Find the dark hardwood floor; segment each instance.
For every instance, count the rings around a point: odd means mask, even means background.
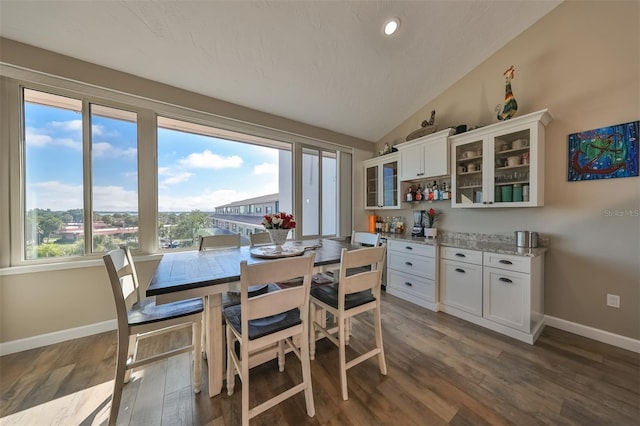
[[[539,425],[638,425],[640,417],[640,355],[552,328],[547,327],[535,345],[531,346],[473,325],[443,313],[433,313],[385,293],[383,303],[383,329],[388,375],[380,376],[375,358],[348,370],[349,401],[342,401],[340,394],[337,348],[325,341],[318,342],[316,359],[312,364],[316,417],[307,417],[302,393],[253,419],[254,425],[477,425],[490,424]],[[75,425],[106,424],[115,363],[115,331],[0,357],[0,425]],[[134,372],[131,382],[125,386],[118,423],[136,425],[240,425],[240,381],[236,378],[236,393],[230,397],[225,393],[209,399],[204,391],[196,396],[191,390],[191,356],[184,354]],[[301,378],[299,362],[289,353],[285,372],[279,374],[275,360],[257,367],[251,373],[252,406]],[[372,331],[355,320],[351,348],[359,351],[374,337]],[[140,351],[178,343],[187,335],[175,333],[168,338],[151,340]],[[205,366],[203,389],[207,387]]]

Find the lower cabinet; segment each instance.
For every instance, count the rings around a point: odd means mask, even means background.
[[[440,262],[441,310],[469,321],[528,343],[534,343],[543,327],[543,256],[529,257],[508,255],[444,247],[440,247]]]
[[[387,275],[386,292],[437,312],[437,251],[435,246],[397,240],[387,240]]]

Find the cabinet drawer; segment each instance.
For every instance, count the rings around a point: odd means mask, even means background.
[[[389,239],[387,242],[387,251],[393,251],[412,254],[422,256],[435,257],[436,251],[436,247],[432,245],[420,244],[396,240]]]
[[[459,309],[478,316],[482,316],[483,278],[481,265],[469,264],[461,262],[456,262],[443,259],[441,262],[440,274],[441,294],[441,302],[448,306]]]
[[[433,302],[436,302],[436,290],[435,281],[393,270],[389,270],[387,277],[387,291],[391,294],[397,295],[394,291],[396,289],[405,294],[410,295]],[[401,295],[399,296],[405,298]]]
[[[507,255],[495,253],[484,252],[484,266],[488,266],[517,272],[530,273],[531,263],[530,257]]]
[[[441,247],[441,251],[440,254],[442,259],[446,259],[480,265],[482,265],[483,253],[479,251],[449,247]]]
[[[434,280],[435,278],[435,267],[436,269],[435,258],[395,252],[388,252],[388,263],[387,265],[389,270],[394,270],[399,272],[412,274],[429,279]]]
[[[527,333],[531,331],[530,316],[530,286],[529,275],[524,273],[508,271],[489,267],[485,267],[484,270],[483,310],[485,318]]]

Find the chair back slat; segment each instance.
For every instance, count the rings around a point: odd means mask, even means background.
[[[140,293],[136,269],[130,251],[126,246],[122,245],[120,248],[112,250],[105,254],[103,258],[109,277],[116,306],[116,310],[119,323],[127,324],[127,312],[136,303],[140,302]]]
[[[307,316],[312,273],[315,257],[315,252],[309,252],[302,256],[282,259],[248,265],[246,261],[241,261],[241,301],[242,331],[243,335],[248,335],[248,320],[270,316],[285,312],[297,307],[302,315]],[[248,296],[250,286],[258,285],[293,279],[303,277],[302,286],[293,287],[250,298]]]
[[[372,246],[374,247],[378,245],[380,240],[380,234],[378,233],[361,232],[353,230],[350,243],[356,245],[361,245]]]
[[[214,235],[204,236],[200,238],[199,251],[207,250],[208,249],[227,248],[240,247],[241,245],[240,234],[222,234],[220,235]]]
[[[254,233],[250,234],[250,245],[253,246],[267,244],[272,244],[271,235],[267,232],[256,232],[258,233]]]
[[[341,258],[341,263],[339,277],[339,304],[343,305],[345,302],[345,295],[371,289],[375,297],[379,296],[381,281],[381,275],[386,252],[386,245],[381,246],[367,247],[349,251],[346,249],[342,249]],[[364,267],[369,265],[371,270],[347,276],[347,269]]]

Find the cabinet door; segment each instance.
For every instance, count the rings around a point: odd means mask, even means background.
[[[448,138],[444,138],[444,139],[432,141],[428,143],[424,146],[423,159],[423,171],[424,177],[433,177],[447,175],[449,174],[449,145]]]
[[[452,163],[452,207],[479,207],[486,206],[484,187],[484,172],[488,167],[484,140],[481,138],[473,138],[468,141],[454,144],[452,147],[453,158]]]
[[[442,260],[440,269],[441,295],[441,300],[443,304],[478,316],[482,316],[482,295],[482,266],[446,260]]]
[[[417,145],[413,147],[404,149],[401,152],[401,164],[402,162],[401,177],[402,181],[424,177],[423,162],[423,145]]]
[[[398,171],[398,160],[383,163],[381,167],[382,176],[381,177],[381,193],[382,197],[381,202],[382,202],[381,206],[388,208],[399,208],[400,204],[399,194],[400,190]]]
[[[365,200],[365,208],[370,209],[374,209],[379,207],[379,194],[378,190],[379,184],[379,165],[365,166],[365,183],[366,187]]]
[[[485,318],[527,333],[531,331],[530,316],[529,275],[517,272],[513,272],[489,267],[485,267],[484,270],[483,310]]]

